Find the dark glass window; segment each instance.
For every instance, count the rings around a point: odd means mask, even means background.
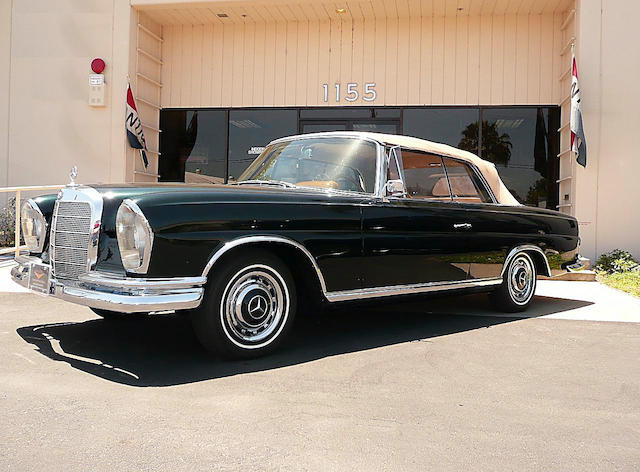
[[[558,199],[558,191],[557,187],[558,171],[557,155],[559,143],[557,130],[559,126],[559,109],[555,107],[506,107],[483,109],[482,144],[481,158],[494,163],[502,180],[517,200],[523,204],[554,209]]]
[[[450,201],[451,197],[447,180],[441,158],[435,155],[413,151],[402,150],[402,164],[405,180],[407,195],[410,198],[423,198]]]
[[[401,108],[374,108],[374,114],[375,118],[400,118],[401,114]]]
[[[162,155],[159,164],[160,181],[212,182],[219,183],[225,180],[227,120],[225,110],[199,110],[195,111],[177,110],[163,110],[160,115],[160,125],[162,130],[160,143]]]
[[[296,109],[255,109],[253,110],[230,110],[229,115],[229,181],[237,178],[256,158],[264,149],[270,141],[282,137],[297,134],[298,124]]]
[[[418,109],[411,108],[403,110],[403,134],[454,146],[477,154],[477,139],[473,141],[473,135],[477,135],[479,110],[474,108],[424,108]]]
[[[448,158],[443,158],[453,197],[454,200],[465,203],[491,203],[492,200],[487,190],[479,178],[469,165],[464,162]]]
[[[372,115],[372,108],[348,107],[330,108],[324,107],[322,108],[318,108],[300,109],[300,119],[341,119],[364,118],[370,118]]]

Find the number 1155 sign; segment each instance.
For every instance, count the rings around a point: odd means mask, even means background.
[[[335,90],[335,95],[331,93],[332,97],[335,96],[335,102],[340,102],[342,97],[349,102],[356,102],[360,97],[360,92],[357,83],[346,83],[346,91],[341,91],[341,84],[337,83],[334,84]],[[375,88],[376,84],[374,83],[365,83],[362,93],[362,99],[365,101],[371,102],[375,100],[377,96]],[[324,102],[329,102],[329,91],[330,88],[328,84],[322,84]]]

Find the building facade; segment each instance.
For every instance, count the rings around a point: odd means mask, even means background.
[[[351,0],[332,2],[293,0],[174,1],[160,0],[68,1],[2,0],[0,10],[0,186],[64,183],[71,165],[79,165],[79,182],[150,182],[161,181],[224,182],[236,178],[270,140],[286,135],[327,130],[361,130],[412,135],[461,147],[495,163],[504,182],[521,203],[556,209],[579,218],[583,254],[591,258],[616,247],[628,249],[640,258],[640,213],[633,209],[640,201],[640,188],[634,183],[640,171],[640,157],[633,144],[634,130],[640,123],[640,93],[632,83],[640,68],[640,58],[634,25],[640,18],[640,3],[617,0]],[[587,168],[579,167],[569,149],[570,65],[572,44],[578,61],[588,156]],[[126,81],[131,81],[148,147],[149,166],[145,168],[139,153],[128,146],[124,129]],[[94,57],[105,59],[105,106],[89,104],[89,64]]]

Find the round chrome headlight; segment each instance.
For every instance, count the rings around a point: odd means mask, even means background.
[[[116,217],[116,231],[120,254],[124,268],[128,271],[138,273],[146,273],[148,269],[153,241],[153,232],[147,220],[141,210],[135,202],[127,199],[123,201],[118,210]]]
[[[29,199],[22,205],[21,212],[21,226],[23,238],[29,251],[33,253],[42,253],[46,234],[47,223],[40,209],[33,199]]]

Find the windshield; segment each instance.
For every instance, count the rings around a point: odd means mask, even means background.
[[[331,137],[333,138],[302,138],[270,145],[263,152],[238,179],[238,183],[245,181],[256,181],[275,182],[303,187],[311,187],[367,193],[374,193],[376,170],[376,144],[356,138]]]

